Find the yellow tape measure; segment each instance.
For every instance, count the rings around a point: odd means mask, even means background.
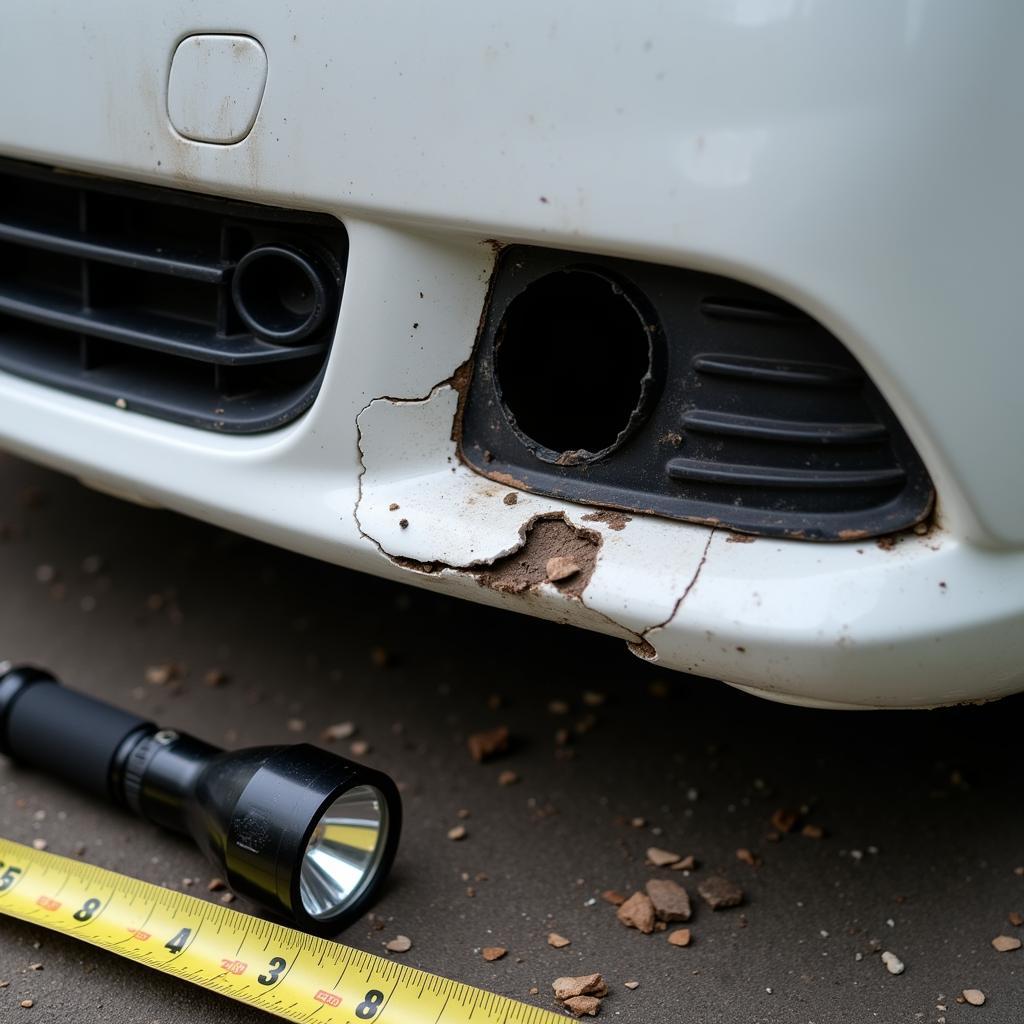
[[[408,1024],[564,1024],[564,1016],[406,966],[396,962],[123,875],[0,839],[0,912],[82,940],[291,1021]]]

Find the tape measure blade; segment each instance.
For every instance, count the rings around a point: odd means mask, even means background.
[[[0,913],[73,937],[217,993],[296,1022],[306,1022],[314,1013],[318,1024],[357,1024],[361,1021],[398,1024],[565,1024],[563,1016],[362,951],[102,868],[0,839]]]

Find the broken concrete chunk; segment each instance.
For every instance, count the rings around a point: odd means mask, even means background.
[[[881,955],[881,960],[884,965],[890,974],[898,975],[903,973],[905,969],[904,963],[893,953],[889,951],[884,951]]]
[[[736,884],[721,876],[713,876],[700,883],[697,891],[713,911],[738,906],[743,902],[744,896],[743,890]]]
[[[626,895],[616,890],[606,890],[601,893],[601,899],[617,907],[622,905],[627,899]]]
[[[636,892],[618,908],[617,917],[622,924],[628,927],[635,928],[645,934],[650,934],[654,931],[655,921],[655,913],[654,906],[649,896],[641,892]]]
[[[554,948],[565,948],[571,944],[571,940],[557,933],[552,932],[548,934],[547,943]]]
[[[1015,937],[1004,935],[999,935],[991,940],[992,947],[998,952],[1004,952],[1013,951],[1021,948],[1022,944],[1021,940]]]
[[[647,848],[646,854],[648,861],[655,866],[663,867],[672,865],[682,859],[680,855],[674,852],[654,847]]]
[[[667,940],[670,944],[679,947],[687,947],[691,942],[691,931],[687,928],[676,929],[669,933]]]
[[[563,1005],[573,1016],[578,1018],[584,1015],[596,1016],[600,1008],[601,1000],[595,996],[581,995],[566,1000]]]
[[[600,972],[577,977],[559,977],[552,984],[555,999],[559,1002],[582,995],[592,995],[600,998],[607,994],[608,989]]]
[[[482,955],[485,961],[492,962],[502,958],[508,953],[507,949],[503,947],[484,947],[482,950]]]
[[[664,922],[687,921],[691,918],[691,906],[689,896],[686,890],[676,882],[665,879],[651,879],[646,884],[646,891],[653,905],[657,919]]]
[[[509,730],[504,726],[499,726],[492,729],[479,732],[470,735],[467,740],[469,752],[474,761],[480,763],[500,754],[507,752],[509,745]]]

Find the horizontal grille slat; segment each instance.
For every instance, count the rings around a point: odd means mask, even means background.
[[[78,174],[0,159],[0,371],[127,409],[205,429],[241,434],[275,429],[305,412],[317,394],[330,350],[344,279],[348,243],[344,227],[334,218]]]
[[[764,466],[732,464],[676,458],[669,461],[666,468],[669,477],[674,480],[734,486],[794,489],[870,488],[887,487],[903,482],[907,474],[899,467],[856,470],[832,469],[769,468]]]
[[[83,309],[64,296],[21,288],[0,281],[0,312],[48,326],[209,363],[228,365],[247,365],[303,359],[323,353],[326,343],[289,347],[268,345],[247,334],[220,336],[212,329],[201,324],[125,309]]]
[[[701,409],[684,412],[682,423],[684,429],[711,434],[803,444],[860,444],[882,442],[888,437],[884,424],[876,423],[812,422],[776,419]]]
[[[806,361],[782,361],[753,356],[738,356],[726,354],[702,354],[693,358],[693,368],[699,372],[712,375],[733,377],[755,381],[800,386],[823,387],[856,387],[862,379],[856,371],[846,367]]]
[[[173,255],[146,248],[125,248],[114,243],[84,238],[53,230],[34,229],[17,223],[0,221],[0,240],[46,251],[163,274],[216,284],[224,280],[231,268],[230,264],[181,255]]]

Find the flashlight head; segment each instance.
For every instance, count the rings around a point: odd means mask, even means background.
[[[224,871],[227,882],[235,891],[309,931],[326,935],[335,933],[361,914],[375,897],[393,862],[401,826],[401,803],[396,785],[387,775],[315,747],[303,743],[295,746],[253,749],[216,755],[203,769],[195,785],[189,830]]]

